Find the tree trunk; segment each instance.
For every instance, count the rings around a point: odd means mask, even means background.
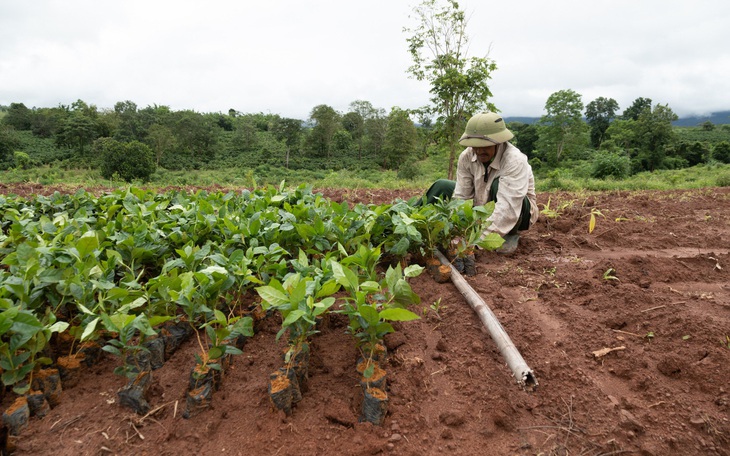
[[[453,180],[454,180],[454,162],[456,150],[456,145],[452,142],[450,146],[449,162],[448,173],[448,179]]]

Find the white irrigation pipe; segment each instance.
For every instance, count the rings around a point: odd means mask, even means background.
[[[529,391],[534,391],[538,384],[533,372],[526,363],[502,326],[486,303],[476,292],[440,251],[435,250],[435,254],[442,264],[450,266],[451,270],[451,280],[477,314],[505,359],[519,385]]]

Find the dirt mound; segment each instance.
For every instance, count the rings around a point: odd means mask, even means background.
[[[388,339],[388,414],[382,427],[358,422],[362,392],[355,367],[358,356],[343,319],[334,317],[312,343],[309,389],[290,417],[272,411],[267,394],[268,375],[281,365],[280,348],[273,340],[280,323],[269,317],[234,360],[213,400],[213,408],[189,419],[181,418],[188,377],[196,342],[188,341],[156,372],[149,416],[140,417],[119,406],[116,393],[126,382],[112,373],[117,361],[109,356],[86,371],[77,385],[64,390],[61,402],[42,419],[34,418],[18,438],[16,454],[49,455],[106,454],[134,455],[227,454],[316,455],[325,454],[601,454],[730,454],[729,402],[730,345],[730,188],[671,192],[555,193],[537,195],[543,214],[537,225],[523,235],[518,253],[508,257],[478,251],[477,276],[466,279],[488,303],[540,383],[535,393],[521,390],[476,315],[451,283],[437,284],[426,273],[411,282],[423,302],[411,308],[423,317],[417,321],[397,324],[397,332]],[[382,190],[320,191],[332,199],[379,204],[414,195]],[[589,233],[591,215],[596,228]]]

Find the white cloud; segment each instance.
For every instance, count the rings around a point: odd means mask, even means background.
[[[31,2],[0,1],[0,104],[22,102],[29,106],[55,106],[80,99],[101,107],[112,107],[117,101],[130,100],[142,107],[156,103],[204,112],[226,112],[230,107],[243,112],[268,112],[304,119],[315,105],[328,104],[343,112],[353,100],[363,99],[387,110],[393,107],[414,108],[428,103],[428,85],[409,79],[405,71],[410,64],[403,27],[413,25],[408,16],[416,2],[377,0],[356,3],[326,0],[213,1],[130,0],[118,2],[39,0]],[[681,116],[730,109],[730,52],[727,48],[730,3],[705,0],[690,2],[644,0],[640,2],[625,0],[583,2],[567,0],[487,3],[473,0],[459,2],[470,17],[471,55],[489,54],[499,66],[492,79],[493,101],[507,115],[541,116],[546,98],[559,89],[573,89],[582,95],[585,104],[600,96],[617,99],[622,109],[639,97],[651,98],[655,103],[667,104]]]

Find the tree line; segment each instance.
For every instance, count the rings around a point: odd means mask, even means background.
[[[189,110],[174,111],[163,105],[148,106],[140,109],[133,101],[117,102],[112,109],[100,109],[79,99],[69,106],[63,105],[52,108],[28,108],[22,103],[12,103],[7,107],[0,123],[0,163],[6,168],[17,164],[15,153],[22,144],[34,144],[27,140],[27,135],[52,141],[53,148],[30,151],[29,158],[39,164],[61,161],[68,165],[99,167],[106,178],[116,173],[121,177],[147,179],[157,166],[172,170],[229,167],[256,167],[264,164],[293,169],[385,168],[396,169],[420,150],[422,141],[409,112],[395,107],[388,113],[366,101],[358,100],[351,103],[349,111],[344,114],[325,104],[314,107],[308,119],[291,119],[274,114],[244,113],[231,109],[226,113],[201,113]]]
[[[28,108],[22,103],[12,103],[5,108],[0,124],[0,168],[59,163],[66,167],[97,167],[103,176],[147,180],[158,167],[173,170],[211,169],[229,167],[253,169],[262,166],[290,169],[372,169],[395,169],[408,179],[419,173],[414,164],[432,154],[448,154],[454,140],[444,132],[444,121],[433,122],[421,111],[411,111],[393,107],[389,113],[363,100],[353,101],[345,114],[323,104],[313,108],[308,119],[291,119],[274,114],[244,113],[231,109],[226,113],[201,113],[189,110],[174,111],[162,104],[140,108],[132,101],[117,102],[112,109],[100,109],[79,99],[70,105],[51,108]],[[702,138],[681,137],[670,123],[678,118],[667,105],[653,104],[650,98],[638,98],[621,113],[615,99],[600,97],[584,105],[580,94],[568,89],[553,93],[546,102],[543,116],[534,124],[511,122],[508,127],[515,133],[514,143],[529,157],[533,167],[551,169],[578,160],[592,160],[594,177],[625,177],[636,172],[667,168],[676,169],[714,161],[730,164],[730,131],[723,124],[718,135],[708,136],[716,127],[708,122],[696,128],[708,133]],[[456,125],[456,131],[462,129],[467,117],[463,115]]]

